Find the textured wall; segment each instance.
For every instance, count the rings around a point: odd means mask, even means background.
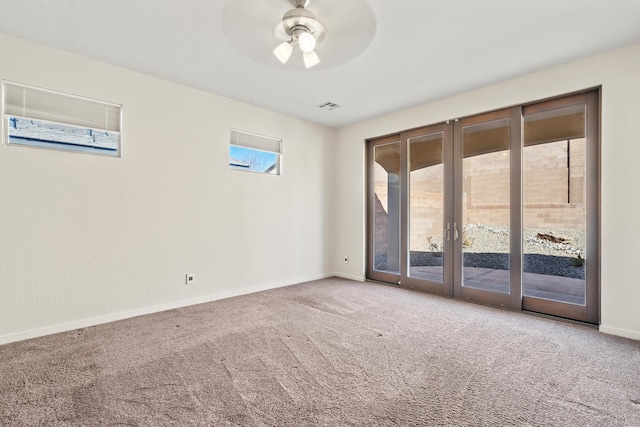
[[[640,255],[640,231],[635,225],[640,202],[633,192],[633,185],[640,180],[640,169],[635,165],[640,155],[640,145],[635,124],[640,114],[640,105],[635,100],[640,94],[640,43],[578,60],[555,67],[490,85],[486,87],[351,125],[340,129],[334,155],[335,165],[335,180],[342,184],[335,187],[335,217],[341,220],[333,222],[334,252],[341,254],[351,254],[351,259],[361,261],[348,264],[334,263],[334,270],[347,277],[363,277],[365,261],[365,140],[379,136],[443,121],[556,96],[598,86],[602,87],[601,134],[602,138],[601,177],[601,331],[640,339],[640,318],[637,314],[637,308],[640,304],[640,289],[637,285],[635,264]]]
[[[0,35],[0,78],[123,105],[122,159],[0,144],[0,342],[14,340],[138,314],[330,275],[331,166],[330,159],[335,130],[11,37]],[[283,173],[280,177],[228,170],[229,128],[283,138]],[[195,274],[196,284],[185,286],[185,274]]]

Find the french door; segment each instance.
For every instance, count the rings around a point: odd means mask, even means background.
[[[594,323],[599,322],[599,94],[598,90],[542,102],[509,108],[412,130],[367,141],[368,213],[367,278],[405,287],[518,310],[522,309]]]

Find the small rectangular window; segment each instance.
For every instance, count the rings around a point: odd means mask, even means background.
[[[3,103],[4,141],[8,144],[90,153],[116,157],[120,155],[121,106],[113,104],[14,83],[3,80]]]
[[[231,130],[230,135],[229,158],[229,169],[269,174],[280,175],[281,165],[281,147],[282,143],[281,139],[254,134],[235,130]]]

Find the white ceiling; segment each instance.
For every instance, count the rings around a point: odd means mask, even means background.
[[[593,54],[640,41],[640,0],[313,0],[308,7],[327,28],[327,42],[317,48],[322,64],[306,71],[295,58],[284,66],[270,52],[279,42],[274,35],[274,27],[291,4],[285,0],[0,0],[0,31],[130,69],[329,126],[338,127],[357,121],[434,100]],[[330,100],[342,106],[331,111],[319,110],[315,105]]]

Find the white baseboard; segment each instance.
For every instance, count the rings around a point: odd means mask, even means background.
[[[271,283],[228,291],[184,300],[180,300],[152,306],[142,307],[137,309],[84,319],[76,321],[49,326],[0,336],[0,345],[83,328],[153,313],[219,300],[292,285],[332,277],[337,277],[362,282],[367,279],[363,276],[358,276],[339,273],[333,273],[302,278],[280,282]],[[600,325],[600,332],[640,341],[640,332]]]
[[[335,276],[332,274],[326,274],[273,283],[249,287],[183,300],[172,301],[167,303],[151,306],[84,319],[76,321],[58,324],[0,336],[0,345],[44,336],[102,324],[148,314],[214,301],[292,285],[317,280]]]
[[[611,327],[604,325],[599,325],[599,331],[604,333],[618,336],[635,340],[640,340],[640,332],[623,329]]]
[[[363,282],[366,280],[365,276],[359,276],[351,275],[340,273],[334,273],[333,276],[338,277],[345,279],[356,281]]]

